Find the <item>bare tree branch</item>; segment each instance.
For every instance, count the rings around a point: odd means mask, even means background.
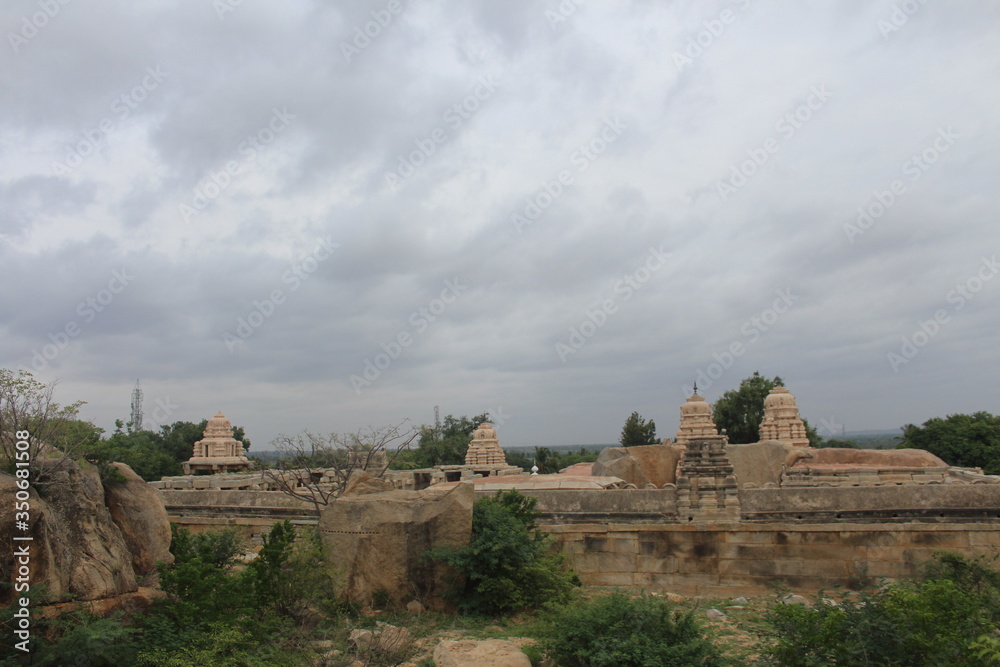
[[[263,471],[263,476],[280,491],[292,497],[310,502],[319,510],[342,493],[351,474],[357,470],[363,470],[374,477],[381,478],[399,453],[410,446],[419,433],[415,428],[405,428],[406,420],[394,426],[368,427],[355,432],[343,434],[331,433],[324,436],[305,431],[295,436],[279,435],[271,444],[279,453],[279,458],[273,467]]]
[[[86,403],[81,400],[62,407],[53,400],[56,383],[44,384],[35,379],[29,371],[0,369],[0,457],[5,462],[13,462],[15,457],[15,445],[18,440],[27,440],[29,444],[28,450],[32,464],[29,469],[32,485],[45,485],[72,460],[82,441],[73,425],[78,422],[80,406]],[[17,437],[19,433],[27,432],[27,438]]]

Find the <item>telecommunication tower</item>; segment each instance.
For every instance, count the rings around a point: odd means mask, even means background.
[[[439,406],[434,406],[435,423],[435,427],[439,429],[441,425],[440,416],[440,410]]]
[[[131,410],[131,427],[133,431],[138,431],[142,429],[143,415],[142,403],[143,399],[143,394],[138,378],[132,393]]]

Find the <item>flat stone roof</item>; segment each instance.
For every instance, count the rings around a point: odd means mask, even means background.
[[[546,489],[597,489],[620,488],[626,483],[618,477],[598,477],[586,475],[561,474],[532,475],[528,474],[520,475],[510,475],[487,477],[475,477],[470,480],[475,486],[475,490]],[[445,482],[433,486],[433,488],[447,488],[463,482]]]

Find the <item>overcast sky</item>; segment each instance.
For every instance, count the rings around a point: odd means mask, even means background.
[[[1000,96],[1000,7],[994,2],[717,2],[461,0],[333,2],[9,0],[0,7],[0,260],[0,367],[30,369],[44,382],[59,381],[59,401],[86,400],[82,415],[107,429],[129,414],[130,391],[138,377],[145,392],[145,426],[211,417],[220,408],[262,449],[279,432],[354,430],[367,425],[432,422],[434,405],[455,416],[492,412],[503,445],[613,443],[632,410],[656,421],[659,436],[672,436],[692,381],[711,402],[755,371],[784,378],[805,417],[822,432],[893,428],[956,412],[998,411]]]

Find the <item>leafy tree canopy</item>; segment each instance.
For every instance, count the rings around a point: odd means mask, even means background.
[[[764,401],[773,388],[785,385],[779,375],[772,379],[762,376],[756,370],[752,376],[742,380],[738,389],[725,392],[715,403],[713,409],[713,419],[720,432],[725,429],[731,444],[743,444],[759,442],[760,438],[759,428],[764,416]],[[803,419],[810,445],[815,448],[822,445],[823,438]]]
[[[956,414],[941,418],[936,417],[928,420],[920,427],[910,424],[903,427],[903,440],[896,448],[915,448],[927,450],[951,465],[965,467],[981,467],[986,474],[1000,474],[1000,416],[981,411],[971,414]]]
[[[496,496],[480,498],[473,505],[472,532],[469,545],[457,548],[439,548],[430,550],[425,557],[447,563],[465,576],[464,590],[458,593],[460,610],[477,615],[502,615],[551,603],[565,603],[569,599],[573,586],[580,584],[574,573],[563,571],[564,556],[551,551],[548,536],[537,528],[536,500],[512,490],[498,492]]]
[[[207,426],[207,419],[199,423],[179,421],[169,425],[162,425],[159,432],[151,430],[133,430],[119,418],[114,432],[105,440],[96,440],[89,435],[84,427],[78,428],[77,437],[84,438],[81,443],[83,455],[86,459],[102,467],[106,481],[113,481],[114,475],[105,464],[112,462],[121,462],[126,464],[146,481],[155,481],[165,476],[182,475],[181,463],[192,457],[194,443],[203,438],[204,431]],[[245,439],[243,427],[234,427],[234,439],[243,442],[244,449],[249,448],[249,440]]]
[[[655,422],[652,420],[647,421],[636,412],[633,412],[626,421],[623,427],[620,437],[620,444],[624,447],[652,445],[660,444],[656,437],[656,431]]]
[[[578,463],[596,461],[599,454],[599,450],[589,450],[582,445],[577,452],[566,452],[554,451],[546,447],[535,447],[533,452],[522,450],[508,451],[504,453],[508,465],[521,468],[528,471],[534,466],[538,466],[538,474],[554,474],[565,468]]]
[[[419,430],[419,443],[417,448],[407,456],[401,457],[400,463],[415,468],[431,467],[441,465],[459,465],[465,463],[465,456],[474,431],[481,423],[489,421],[489,413],[485,412],[470,418],[464,416],[457,418],[451,415],[447,415],[440,426],[434,425],[422,425]]]

